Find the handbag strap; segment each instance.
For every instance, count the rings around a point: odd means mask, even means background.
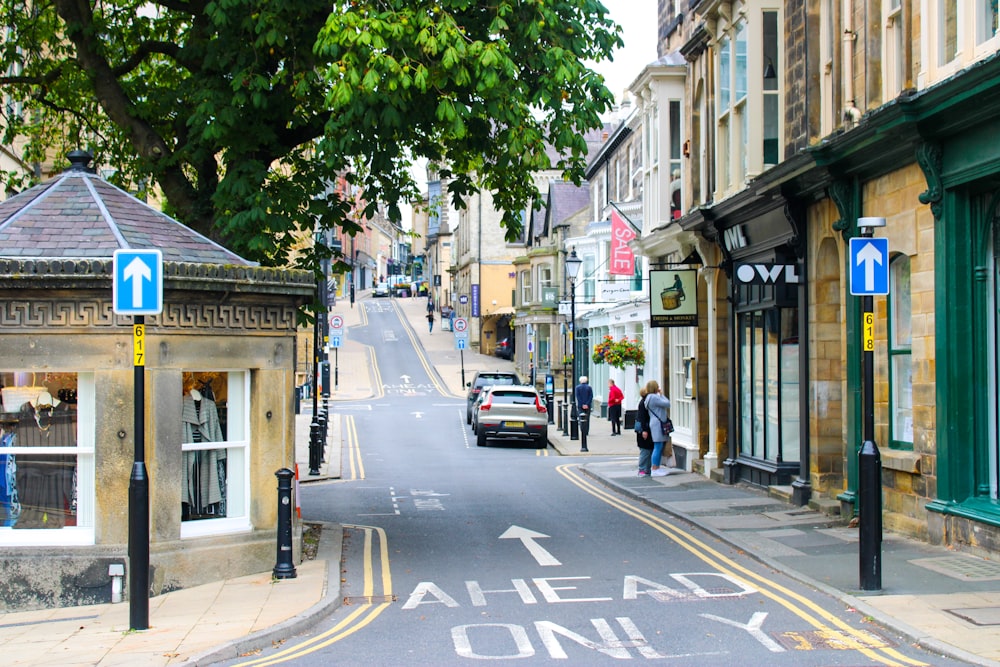
[[[647,395],[646,402],[646,407],[648,412],[653,415],[662,423],[666,423],[668,418],[666,410],[663,411],[664,416],[662,418],[656,410],[656,406],[650,406],[648,402],[650,400]]]

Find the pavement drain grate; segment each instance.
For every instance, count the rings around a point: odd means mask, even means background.
[[[962,581],[989,581],[1000,580],[1000,563],[968,556],[948,556],[944,557],[916,559],[909,561],[913,564]]]
[[[990,626],[1000,626],[1000,607],[986,607],[982,608],[969,608],[951,609],[945,610],[950,613],[968,622],[981,627]]]

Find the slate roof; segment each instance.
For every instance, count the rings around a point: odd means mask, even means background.
[[[117,249],[161,249],[164,261],[251,266],[256,264],[239,256],[87,170],[90,156],[75,150],[69,157],[74,166],[58,177],[20,193],[0,203],[0,257],[27,259],[42,258],[111,258]]]

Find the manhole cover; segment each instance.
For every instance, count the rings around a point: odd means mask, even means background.
[[[970,608],[952,609],[946,610],[950,613],[977,626],[996,626],[1000,625],[1000,607],[985,607],[983,608]]]
[[[987,581],[1000,580],[1000,563],[970,556],[955,555],[951,556],[934,558],[914,559],[911,563],[962,581]]]

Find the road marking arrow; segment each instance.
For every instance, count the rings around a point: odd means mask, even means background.
[[[142,283],[143,279],[152,281],[152,273],[150,267],[143,261],[136,256],[123,271],[123,277],[125,281],[132,280],[132,307],[138,309],[143,307],[143,287]]]
[[[538,538],[547,538],[551,536],[543,534],[524,528],[512,525],[500,537],[500,539],[520,539],[530,553],[536,560],[540,566],[558,566],[562,563],[559,561],[534,540]]]
[[[864,264],[864,277],[865,291],[868,292],[875,290],[875,264],[882,265],[883,261],[882,254],[874,244],[869,242],[857,253],[856,263],[859,265]]]
[[[407,385],[410,384],[410,376],[406,375],[403,375],[399,377],[402,380],[403,384]]]
[[[422,417],[422,412],[416,411],[410,414],[413,414],[415,419],[421,419]]]

